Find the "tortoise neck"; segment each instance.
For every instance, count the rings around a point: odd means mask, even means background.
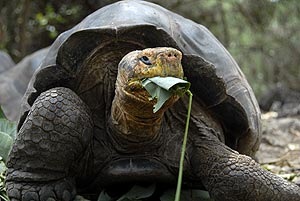
[[[151,141],[158,137],[160,132],[163,116],[162,112],[154,114],[152,111],[153,105],[148,103],[144,103],[137,99],[133,97],[127,95],[121,92],[116,90],[116,94],[112,104],[111,115],[111,126],[115,133],[124,139],[128,141],[137,142],[142,142]]]

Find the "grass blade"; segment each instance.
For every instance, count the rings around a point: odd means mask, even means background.
[[[184,160],[186,147],[188,132],[189,124],[191,111],[192,101],[192,94],[189,89],[187,92],[186,92],[189,97],[188,111],[187,115],[185,131],[184,136],[181,153],[180,161],[179,172],[178,176],[177,187],[175,197],[175,201],[180,201],[181,187],[182,185],[183,169]]]

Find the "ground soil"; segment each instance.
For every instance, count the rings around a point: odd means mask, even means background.
[[[265,168],[284,178],[294,182],[300,186],[300,120],[300,116],[278,118],[276,113],[270,112],[262,115],[262,128],[263,132],[262,137],[262,142],[256,157],[259,163]]]

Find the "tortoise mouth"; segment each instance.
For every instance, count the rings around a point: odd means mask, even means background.
[[[138,102],[142,103],[146,105],[151,105],[151,108],[157,102],[156,98],[153,99],[152,97],[142,84],[143,80],[147,78],[160,77],[162,77],[159,75],[157,76],[148,77],[140,78],[133,78],[128,81],[127,82],[121,89],[124,95]],[[174,94],[173,94],[166,103],[171,103],[177,100],[178,100],[178,95]],[[183,79],[180,77],[175,77],[178,78]],[[168,105],[170,104],[165,104]]]
[[[150,95],[142,85],[142,80],[146,78],[141,78],[143,79],[132,79],[128,81],[126,85],[122,88],[123,92],[128,96],[134,99],[147,103],[151,103],[151,104],[155,102],[155,100],[151,100],[150,98],[152,97]]]

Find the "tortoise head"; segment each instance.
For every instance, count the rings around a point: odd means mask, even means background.
[[[117,86],[122,92],[133,99],[137,99],[141,102],[147,103],[151,103],[153,106],[153,101],[150,101],[148,92],[142,87],[141,82],[144,78],[157,77],[155,76],[166,77],[172,77],[183,78],[183,69],[181,63],[182,56],[181,52],[173,48],[167,47],[160,47],[156,48],[148,48],[143,50],[131,52],[124,56],[119,65],[118,71]]]
[[[130,139],[130,141],[146,141],[155,137],[159,132],[161,125],[163,113],[180,98],[176,95],[173,96],[166,101],[161,109],[157,112],[153,114],[153,106],[157,100],[149,100],[150,95],[143,87],[141,81],[145,78],[160,76],[163,77],[170,76],[179,78],[183,78],[183,69],[181,64],[182,54],[177,49],[166,47],[160,47],[158,48],[150,48],[139,51],[134,51],[127,54],[119,63],[118,74],[116,83],[115,96],[112,106],[112,110],[111,114],[112,118],[112,127],[119,131],[126,139]]]
[[[119,65],[119,74],[123,74],[125,79],[127,77],[127,82],[134,80],[152,77],[159,76],[163,77],[170,76],[181,78],[183,77],[183,70],[181,64],[182,55],[181,52],[173,48],[167,47],[160,47],[156,48],[148,48],[143,50],[131,52],[124,56]]]

